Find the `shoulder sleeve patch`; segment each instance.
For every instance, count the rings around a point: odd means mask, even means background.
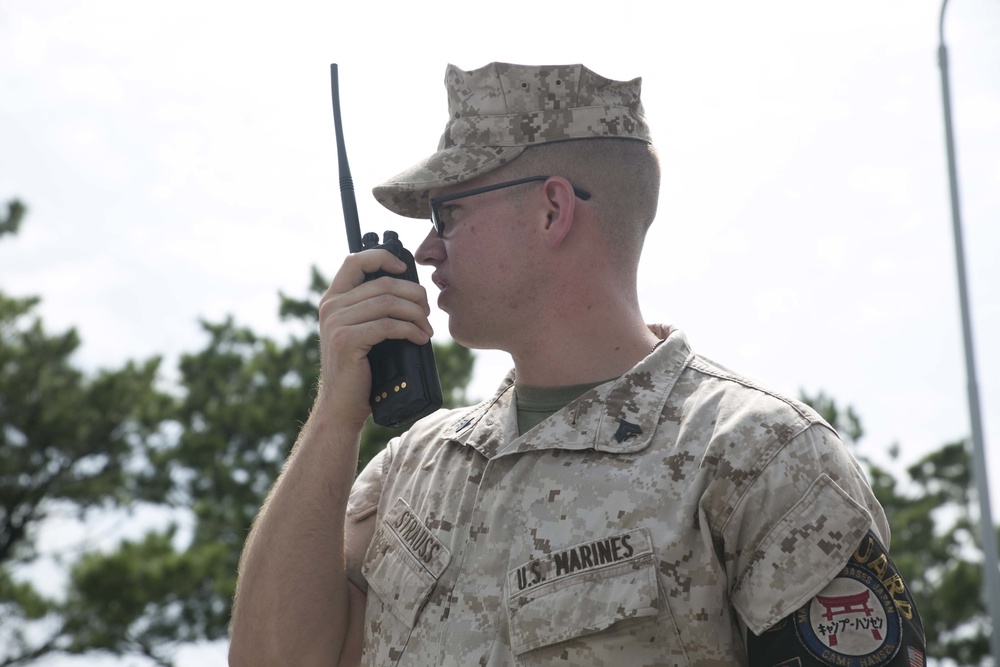
[[[921,621],[905,584],[888,554],[873,532],[869,531],[844,567],[822,591],[791,615],[759,635],[749,631],[746,639],[750,665],[765,667],[782,667],[786,665],[856,667],[918,667],[926,665],[924,635]]]

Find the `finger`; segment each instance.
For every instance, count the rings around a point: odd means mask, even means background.
[[[336,322],[354,324],[387,316],[414,322],[429,335],[433,336],[433,329],[429,322],[430,309],[425,288],[410,281],[387,277],[383,277],[363,284],[344,294],[328,292],[321,300],[319,307],[321,321],[325,322],[331,316],[337,314],[337,318],[326,326],[334,326]]]
[[[396,295],[390,292],[383,292],[367,298],[349,302],[346,294],[344,299],[331,299],[321,305],[320,315],[326,328],[334,328],[340,326],[352,326],[388,318],[413,323],[429,336],[433,335],[433,330],[429,322],[425,305]],[[353,291],[349,296],[355,296]]]
[[[377,321],[369,322],[360,326],[369,327],[383,337],[382,340],[408,340],[418,345],[426,344],[430,339],[430,335],[415,323],[391,318],[384,318]]]
[[[344,307],[386,295],[390,295],[410,301],[421,307],[425,314],[430,315],[430,307],[425,288],[418,283],[402,279],[384,276],[374,280],[366,281],[347,292],[342,293],[329,291],[324,296],[320,303],[330,300],[335,301],[339,307]]]
[[[355,350],[359,360],[367,355],[371,348],[385,340],[409,340],[418,345],[426,344],[430,339],[426,332],[411,322],[389,318],[384,318],[377,320],[364,322],[354,325],[340,327],[334,330],[330,337],[331,349],[348,350]]]
[[[347,257],[331,283],[328,292],[344,293],[365,282],[365,274],[373,273],[383,270],[387,272],[396,274],[403,273],[406,269],[406,265],[403,261],[384,249],[371,249],[352,254]]]

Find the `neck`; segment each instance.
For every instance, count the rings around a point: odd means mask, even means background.
[[[649,354],[658,339],[647,327],[637,306],[619,302],[603,309],[596,303],[575,307],[566,304],[553,310],[552,315],[531,328],[530,338],[516,341],[508,351],[512,356],[519,383],[538,387],[551,387],[586,383],[621,376]]]

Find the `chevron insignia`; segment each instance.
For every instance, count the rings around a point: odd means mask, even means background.
[[[620,420],[619,426],[614,436],[617,442],[621,443],[627,439],[642,434],[642,429],[636,424],[631,423],[621,418]]]

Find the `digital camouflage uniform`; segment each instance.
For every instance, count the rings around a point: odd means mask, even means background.
[[[890,541],[886,519],[861,472],[834,431],[806,406],[776,395],[693,353],[681,333],[653,327],[664,343],[623,377],[589,391],[519,437],[512,373],[493,398],[472,409],[438,412],[422,420],[373,459],[355,482],[348,508],[349,522],[370,522],[375,534],[365,555],[349,554],[348,577],[367,594],[364,659],[367,665],[665,665],[774,667],[924,665],[924,639],[916,610],[884,547]],[[527,147],[549,142],[606,138],[652,142],[640,99],[641,78],[616,82],[579,65],[532,66],[493,63],[472,71],[447,67],[448,120],[436,153],[373,189],[376,199],[399,216],[427,218],[429,191],[469,181],[517,158]]]
[[[887,521],[859,468],[833,430],[809,407],[773,394],[692,352],[682,332],[652,327],[665,342],[623,377],[593,389],[518,438],[511,373],[493,398],[471,409],[438,411],[395,440],[365,468],[354,486],[348,509],[349,521],[377,521],[376,532],[362,564],[348,574],[368,594],[364,665],[724,665],[747,664],[741,624],[757,635],[792,615],[837,576],[867,535],[888,545]],[[895,593],[899,608],[883,603],[882,617],[902,613],[910,598]]]

